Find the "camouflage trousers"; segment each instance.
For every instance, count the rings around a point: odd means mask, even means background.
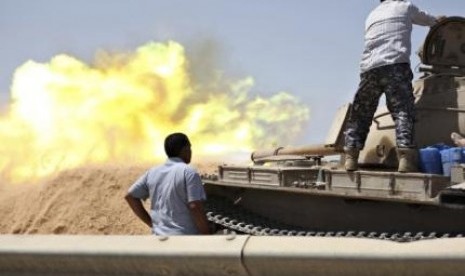
[[[387,107],[395,123],[396,131],[396,142],[398,147],[414,147],[414,119],[415,115],[414,106],[414,100],[412,84],[413,75],[409,64],[403,63],[384,66],[372,69],[361,74],[360,84],[354,99],[349,116],[345,133],[345,148],[352,148],[363,149],[380,97],[384,93],[386,97]]]

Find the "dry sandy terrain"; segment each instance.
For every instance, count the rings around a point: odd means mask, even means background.
[[[129,187],[149,166],[118,166],[104,166],[84,167],[59,173],[55,176],[37,183],[23,184],[13,184],[0,183],[0,234],[128,234],[150,234],[150,229],[137,219],[128,206],[123,197]],[[199,165],[201,172],[211,171],[214,165]]]

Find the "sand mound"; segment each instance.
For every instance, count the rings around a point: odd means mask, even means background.
[[[107,166],[84,167],[60,173],[55,177],[33,184],[0,184],[0,234],[110,234],[114,235],[121,234],[150,234],[150,229],[136,218],[123,198],[129,187],[149,166]]]

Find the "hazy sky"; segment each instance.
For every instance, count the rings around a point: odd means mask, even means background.
[[[374,0],[228,0],[168,0],[164,1],[150,0],[0,0],[0,31],[2,38],[0,45],[0,106],[7,103],[13,73],[16,68],[30,59],[40,62],[47,62],[54,56],[61,53],[69,54],[90,63],[98,49],[113,51],[130,51],[150,41],[164,42],[172,39],[185,46],[187,53],[206,43],[212,44],[218,58],[216,67],[232,77],[239,78],[250,76],[257,82],[252,92],[261,95],[270,95],[284,90],[297,97],[310,108],[311,118],[303,138],[299,140],[299,144],[320,142],[324,139],[338,107],[351,100],[358,84],[359,59],[362,51],[364,22],[368,12],[379,3]],[[465,15],[465,4],[463,0],[413,0],[417,6],[435,15]],[[419,47],[427,32],[427,28],[415,27],[413,37],[413,51]],[[414,54],[411,59],[413,69],[419,62]]]

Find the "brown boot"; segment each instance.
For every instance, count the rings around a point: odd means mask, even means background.
[[[399,161],[398,172],[414,172],[418,171],[417,164],[417,150],[413,148],[397,148],[398,159]]]
[[[346,148],[345,150],[344,148],[345,154],[345,169],[348,171],[354,171],[358,169],[358,164],[359,150],[355,148]]]

